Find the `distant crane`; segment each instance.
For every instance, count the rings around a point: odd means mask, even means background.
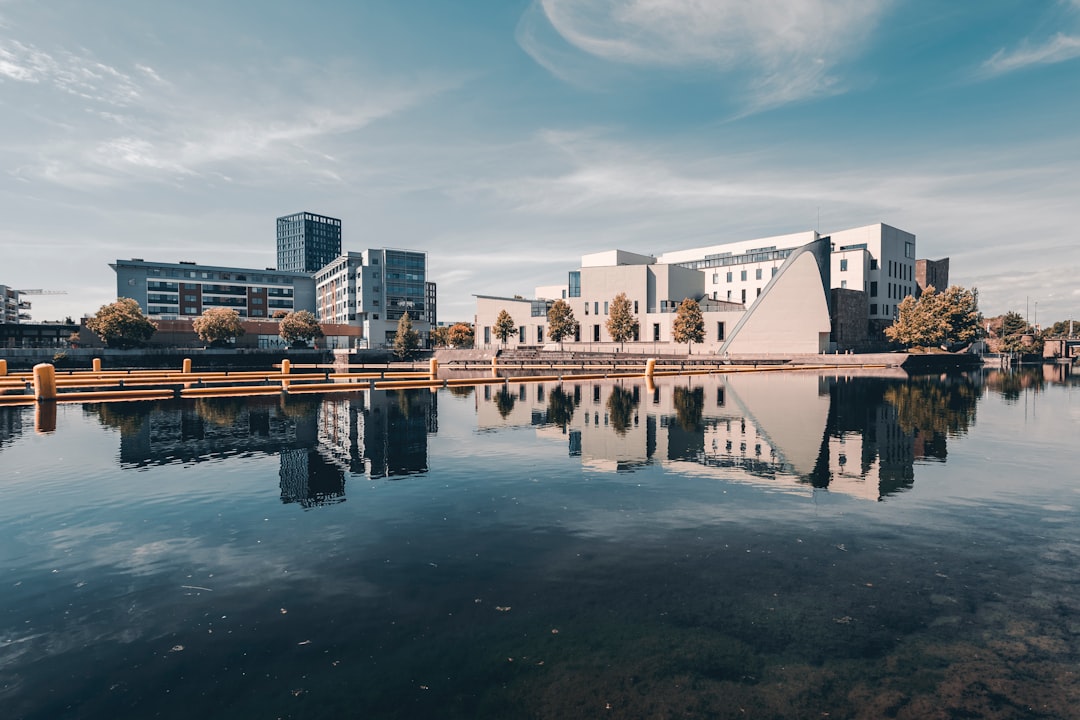
[[[28,289],[19,289],[14,292],[24,295],[60,295],[67,294],[67,291],[59,290]]]

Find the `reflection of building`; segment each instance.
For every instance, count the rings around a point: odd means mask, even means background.
[[[573,382],[486,386],[476,394],[478,424],[482,428],[532,425],[540,435],[566,444],[571,456],[581,456],[583,465],[596,470],[625,470],[644,463],[660,462],[677,466],[680,472],[804,491],[817,488],[874,501],[913,484],[915,457],[944,458],[946,434],[964,431],[973,416],[975,395],[969,384],[924,384],[905,377],[830,378],[808,373],[744,373],[729,375],[658,382],[651,392],[639,380],[611,383]]]
[[[319,422],[319,444],[329,458],[351,472],[372,478],[405,476],[427,471],[427,435],[437,432],[437,395],[425,389],[411,390],[365,391],[346,398],[329,397],[323,401]]]
[[[298,503],[305,508],[345,501],[345,474],[341,468],[325,459],[316,450],[304,448],[288,449],[283,448],[280,453],[280,466],[279,473],[282,503]]]
[[[20,435],[23,429],[22,414],[26,409],[19,407],[12,407],[0,406],[0,448],[2,448]]]

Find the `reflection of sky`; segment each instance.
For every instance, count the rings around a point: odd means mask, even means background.
[[[1067,539],[1080,503],[1072,476],[1077,408],[1074,390],[1052,385],[1010,403],[992,393],[980,397],[976,422],[966,435],[951,438],[946,462],[915,462],[912,489],[871,504],[838,493],[762,485],[734,468],[710,475],[703,466],[679,460],[639,465],[630,473],[594,469],[569,452],[568,435],[528,426],[477,429],[476,399],[438,394],[438,432],[427,436],[428,472],[392,482],[348,473],[345,503],[305,511],[280,501],[278,456],[233,456],[207,462],[118,469],[119,435],[71,405],[59,406],[56,433],[34,434],[32,408],[21,415],[23,431],[0,450],[0,568],[0,680],[33,685],[31,670],[109,643],[165,656],[174,645],[186,645],[195,657],[211,657],[202,643],[215,632],[283,634],[282,648],[334,632],[318,621],[361,603],[377,622],[433,603],[459,613],[457,602],[522,603],[509,579],[573,576],[587,553],[630,566],[700,539],[718,553],[826,549],[829,562],[864,548],[944,547],[939,539],[990,533],[1038,543]],[[742,387],[739,401],[752,410],[755,391]]]

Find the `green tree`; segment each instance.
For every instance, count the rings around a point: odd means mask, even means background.
[[[626,341],[634,339],[639,331],[639,322],[633,314],[633,304],[627,297],[625,293],[621,292],[616,295],[611,304],[609,316],[606,326],[608,332],[613,341],[620,343],[621,349]]]
[[[86,320],[86,327],[93,332],[110,348],[128,348],[140,346],[149,340],[156,331],[157,326],[144,315],[136,300],[129,298],[119,298],[115,302],[102,306],[94,317]]]
[[[557,299],[549,308],[547,314],[548,326],[547,333],[549,338],[560,345],[561,351],[563,340],[576,334],[580,323],[575,319],[571,306],[564,299]]]
[[[976,337],[980,315],[978,309],[976,290],[968,290],[958,286],[952,286],[942,293],[938,293],[933,286],[928,286],[918,300],[908,295],[897,307],[897,318],[892,325],[885,329],[886,338],[908,347],[942,347],[970,342]]]
[[[314,314],[305,310],[301,310],[288,313],[282,317],[279,323],[279,336],[291,345],[303,345],[311,340],[323,337],[323,332]]]
[[[1068,336],[1071,331],[1074,335],[1080,331],[1080,320],[1064,320],[1052,324],[1044,330],[1044,335],[1052,337],[1059,337]]]
[[[202,316],[194,320],[192,326],[199,339],[215,347],[223,346],[246,333],[236,310],[228,308],[212,308],[205,311]]]
[[[503,308],[498,315],[494,327],[494,335],[505,345],[507,341],[516,331],[515,322],[509,313]]]
[[[1006,338],[1017,335],[1021,335],[1030,331],[1030,327],[1022,315],[1014,311],[1008,311],[1002,318],[1001,338]]]
[[[399,320],[397,329],[393,343],[393,349],[394,353],[398,358],[403,359],[408,358],[419,346],[419,333],[413,328],[411,319],[408,312],[405,312]]]
[[[474,331],[472,326],[467,323],[459,322],[449,328],[448,337],[449,343],[452,347],[459,348],[471,348],[474,343]]]
[[[705,335],[704,322],[699,303],[695,300],[686,298],[679,305],[673,325],[673,340],[678,343],[688,343],[688,355],[692,352],[690,343],[703,343]]]

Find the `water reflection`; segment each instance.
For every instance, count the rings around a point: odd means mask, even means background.
[[[870,377],[825,376],[801,373],[769,373],[671,379],[648,387],[643,381],[627,380],[611,383],[574,383],[525,385],[484,389],[476,398],[478,428],[485,431],[507,426],[533,425],[541,435],[566,434],[569,456],[581,456],[583,465],[598,470],[623,471],[653,463],[678,465],[681,472],[755,483],[766,482],[777,488],[802,492],[824,489],[876,501],[912,486],[916,460],[946,460],[948,438],[965,434],[975,421],[980,385],[977,376],[910,378],[905,375]]]
[[[394,478],[427,472],[427,435],[437,432],[437,395],[426,390],[378,391],[342,396],[289,395],[277,397],[209,398],[189,402],[173,401],[84,405],[84,413],[120,433],[120,466],[127,468],[144,468],[156,465],[201,463],[238,455],[278,455],[280,462],[280,487],[282,503],[297,503],[306,508],[344,501],[347,474],[365,475],[371,478]]]

